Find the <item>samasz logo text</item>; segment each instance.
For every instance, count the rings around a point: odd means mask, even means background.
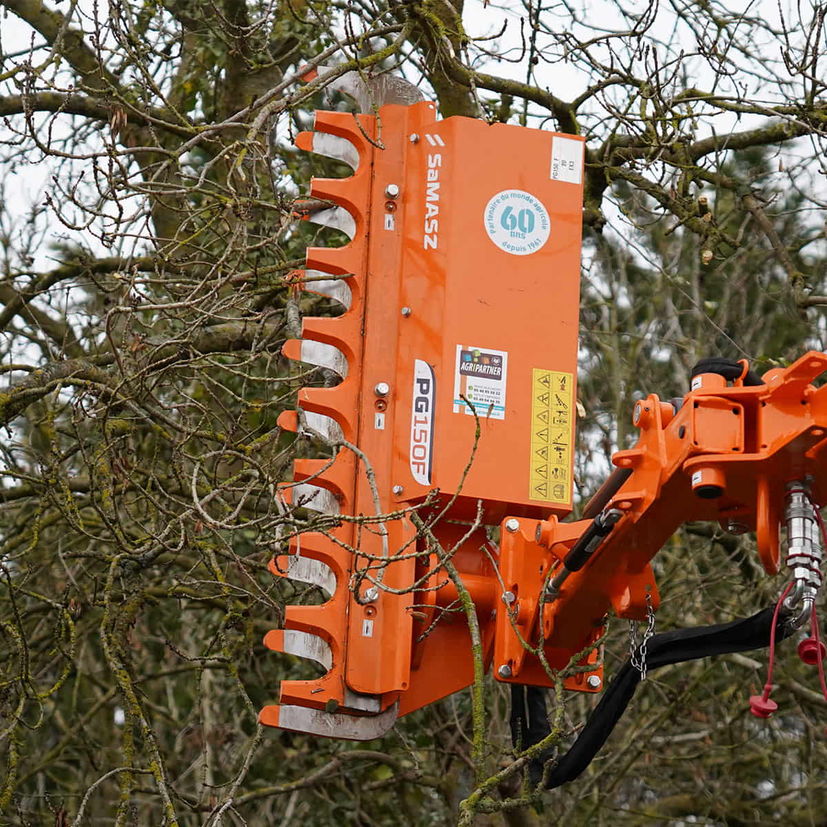
[[[443,157],[439,150],[428,154],[425,187],[425,208],[423,246],[425,250],[438,248],[439,219],[440,205],[440,191],[441,183],[440,179]],[[439,145],[444,147],[444,142],[440,137]],[[433,137],[426,135],[427,139]]]

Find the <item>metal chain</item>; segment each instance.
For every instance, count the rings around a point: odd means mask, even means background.
[[[638,645],[637,632],[637,621],[630,621],[629,632],[630,663],[640,672],[641,680],[645,680],[647,676],[647,663],[646,661],[648,641],[653,637],[655,628],[655,614],[652,605],[651,597],[648,593],[646,596],[647,612],[647,626],[643,636],[642,641]]]

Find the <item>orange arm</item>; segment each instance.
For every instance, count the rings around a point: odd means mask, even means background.
[[[500,568],[506,588],[520,597],[499,611],[494,655],[498,676],[517,682],[547,683],[538,658],[528,655],[512,625],[535,645],[542,640],[549,664],[558,669],[596,637],[604,616],[609,610],[624,618],[644,620],[649,606],[658,609],[658,591],[649,561],[683,522],[716,521],[731,532],[756,531],[759,556],[768,575],[780,570],[779,533],[781,520],[788,520],[789,561],[802,616],[806,615],[820,583],[821,546],[811,503],[821,507],[827,500],[827,387],[817,389],[811,382],[827,370],[827,354],[810,351],[786,370],[769,370],[762,384],[750,386],[710,373],[698,375],[679,409],[653,395],[637,403],[633,418],[641,433],[635,447],[612,456],[617,471],[609,491],[598,492],[596,521],[610,523],[602,537],[595,532],[593,519],[564,524],[555,520],[504,520]]]

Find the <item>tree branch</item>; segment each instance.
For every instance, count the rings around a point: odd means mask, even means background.
[[[0,426],[7,425],[31,404],[63,386],[96,386],[116,392],[118,377],[106,369],[116,361],[113,353],[105,353],[95,357],[68,359],[52,363],[33,372],[27,377],[0,394]],[[241,320],[213,326],[198,333],[188,342],[161,344],[151,351],[151,359],[144,369],[152,373],[178,362],[201,355],[246,351],[256,348],[256,352],[277,351],[283,343],[281,322]]]
[[[100,98],[70,93],[40,91],[35,93],[0,97],[0,116],[10,116],[35,112],[48,112],[86,117],[92,120],[110,122],[116,107],[110,102]],[[155,126],[180,136],[191,137],[194,133],[194,128],[170,122],[168,118],[170,113],[165,110],[153,108],[144,111],[130,102],[124,102],[121,106],[126,117],[127,123],[137,126]]]

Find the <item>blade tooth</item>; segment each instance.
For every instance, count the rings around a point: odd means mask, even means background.
[[[298,403],[302,410],[323,415],[335,420],[339,425],[345,440],[355,445],[356,435],[357,407],[357,394],[358,390],[352,380],[345,380],[339,385],[329,388],[303,388],[298,391]]]
[[[356,473],[355,456],[351,451],[337,452],[335,459],[296,459],[294,463],[294,480],[301,482],[305,481],[326,488],[331,491],[340,503],[344,503],[352,494]]]
[[[351,113],[326,110],[318,110],[315,114],[313,126],[313,132],[335,135],[352,143],[362,157],[368,156],[374,151],[374,147],[365,135],[374,138],[376,129],[376,118],[371,115],[361,115],[355,116]]]
[[[331,370],[343,379],[348,376],[348,364],[345,355],[335,346],[310,339],[292,339],[286,341],[282,347],[282,354],[288,358]]]
[[[313,145],[313,138],[316,133],[314,130],[307,130],[297,133],[293,142],[298,149],[308,152],[314,152]]]
[[[354,364],[357,359],[352,343],[359,341],[360,333],[360,321],[356,314],[347,313],[342,316],[334,317],[309,316],[304,318],[302,324],[302,340],[320,342],[337,348],[343,355],[348,364]]]
[[[347,635],[347,611],[348,593],[347,588],[334,592],[330,600],[320,606],[303,606],[292,604],[284,607],[284,628],[270,631],[265,638],[265,644],[272,649],[267,639],[274,644],[283,644],[285,639],[279,637],[279,632],[299,632],[306,637],[291,639],[288,634],[288,642],[297,646],[316,645],[310,641],[310,637],[316,637],[329,648],[330,656],[327,679],[341,679],[343,663],[342,651]],[[330,672],[335,662],[337,673]]]
[[[318,531],[310,531],[291,537],[290,541],[291,548],[295,548],[297,553],[307,552],[313,555],[326,553],[331,550],[338,552],[341,547],[338,541],[345,539],[344,535],[349,534],[341,525],[322,532]]]
[[[298,411],[294,410],[285,410],[280,413],[277,419],[277,426],[283,430],[294,433],[298,433],[299,429],[299,420]]]
[[[319,66],[313,66],[311,67],[303,66],[298,68],[298,76],[301,81],[308,83],[318,78],[319,76]]]
[[[305,281],[301,283],[304,290],[313,293],[326,296],[338,302],[348,310],[352,305],[352,292],[346,280],[339,278],[327,278],[328,274],[318,270],[304,270]]]
[[[296,630],[285,629],[281,630],[272,630],[265,635],[264,644],[271,650],[312,660],[318,663],[329,671],[333,666],[333,656],[331,647],[324,639],[315,634]]]
[[[359,272],[363,267],[364,239],[360,237],[348,244],[340,247],[311,247],[306,249],[306,264],[308,268],[322,271],[335,276],[347,276]],[[349,279],[351,291],[358,282],[356,277]]]
[[[320,605],[309,605],[289,604],[285,606],[285,628],[304,631],[319,635],[328,641],[337,639],[336,633],[343,625],[346,619],[337,615],[340,607],[334,604],[343,602],[347,595],[347,589],[342,593],[334,592],[334,599]],[[338,628],[328,629],[328,624]]]
[[[301,339],[287,339],[281,349],[281,351],[283,356],[294,361],[301,361]]]
[[[361,180],[361,176],[354,175],[347,178],[311,178],[310,197],[334,201],[340,206],[348,208],[360,226],[364,226],[364,212],[369,200],[369,188],[364,185],[370,182]]]
[[[260,714],[259,719],[262,724],[289,730],[326,737],[360,741],[374,740],[388,733],[397,719],[398,705],[395,703],[384,712],[377,715],[348,715],[340,713],[329,713],[321,710],[289,705],[274,705],[265,707]]]
[[[359,151],[351,141],[339,136],[324,132],[310,131],[297,134],[294,144],[300,149],[322,155],[346,164],[355,171],[359,168],[360,160]]]
[[[352,533],[351,526],[340,526],[330,529],[329,534],[318,532],[308,532],[291,537],[289,541],[290,554],[278,556],[288,556],[316,561],[324,564],[331,572],[335,582],[346,582],[353,561],[352,554],[347,545]],[[343,545],[338,544],[334,538],[340,538]]]
[[[259,713],[259,721],[262,725],[277,728],[279,728],[279,717],[281,706],[279,705],[269,705],[262,708]]]
[[[268,567],[273,575],[313,585],[323,590],[329,598],[335,593],[337,579],[332,568],[322,561],[294,553],[279,555],[271,560]]]
[[[296,482],[308,485],[315,485],[330,492],[335,499],[338,507],[336,513],[342,514],[347,512],[345,505],[352,500],[356,473],[356,466],[354,454],[349,451],[341,451],[332,462],[327,459],[298,459],[293,462],[293,478]]]
[[[335,667],[317,681],[281,681],[280,695],[281,701],[314,708],[324,708],[325,702],[334,698],[345,709],[375,714],[381,711],[383,697],[352,692],[349,688],[343,685],[340,668]]]
[[[301,360],[309,363],[328,368],[337,374],[343,379],[348,376],[348,364],[346,356],[340,349],[333,345],[311,339],[303,339],[301,346]]]
[[[345,697],[340,668],[335,667],[316,680],[281,680],[279,690],[279,698],[282,703],[302,706],[307,708],[322,709],[331,701],[335,701],[337,706],[343,706]]]

